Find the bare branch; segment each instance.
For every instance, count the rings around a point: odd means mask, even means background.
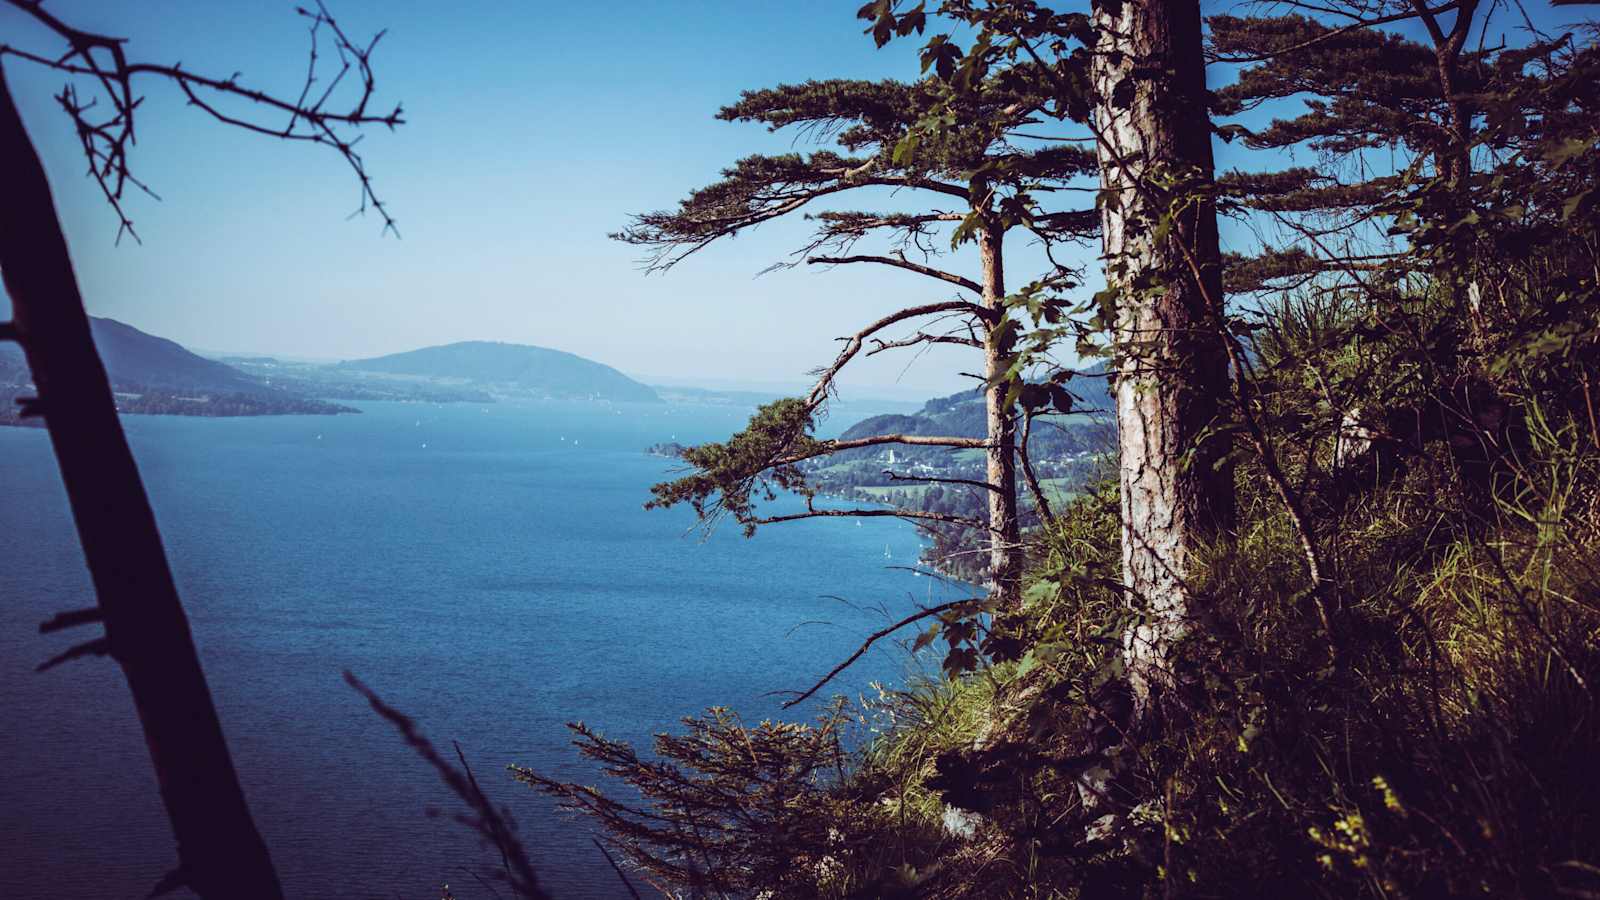
[[[840,257],[809,257],[804,261],[809,264],[821,264],[832,265],[856,263],[876,263],[903,269],[956,285],[977,294],[983,294],[982,286],[969,279],[925,265],[909,261],[902,256],[855,255]]]
[[[903,481],[919,483],[959,484],[995,492],[1002,490],[995,485],[988,482],[967,479],[942,477],[901,475],[885,468],[882,473],[892,481]]]
[[[904,519],[920,519],[960,525],[980,529],[988,529],[987,523],[975,519],[947,514],[934,512],[899,509],[877,509],[855,508],[853,509],[811,509],[803,513],[790,514],[754,519],[753,524],[762,525],[813,518],[836,517],[890,517]]]
[[[1029,412],[1024,417],[1021,438],[1017,444],[1016,449],[1027,485],[1034,499],[1041,521],[1047,524],[1054,519],[1049,503],[1035,474],[1028,449],[1032,426],[1036,413]]]
[[[35,672],[45,672],[63,663],[87,656],[103,656],[111,654],[112,647],[108,637],[102,636],[75,645],[66,650],[59,653],[36,666]]]
[[[983,342],[974,338],[955,335],[936,335],[923,332],[919,332],[912,336],[901,340],[889,341],[874,339],[875,348],[867,352],[866,356],[871,356],[887,350],[907,347],[919,344],[952,344],[977,348],[983,348]]]
[[[818,372],[818,381],[807,397],[807,407],[813,411],[817,410],[827,398],[834,379],[842,368],[860,351],[864,341],[878,331],[902,321],[922,316],[940,313],[964,313],[981,318],[988,315],[988,311],[971,301],[949,300],[901,309],[878,319],[844,340],[846,344],[832,364]]]
[[[189,102],[219,122],[280,139],[320,144],[334,149],[358,177],[360,192],[359,214],[370,208],[382,215],[385,233],[397,230],[395,222],[374,191],[360,154],[355,149],[360,136],[347,136],[346,131],[376,124],[392,128],[405,123],[400,105],[384,115],[367,112],[376,87],[370,58],[383,32],[364,45],[356,44],[343,32],[320,0],[314,9],[298,8],[297,12],[310,21],[310,48],[306,79],[293,101],[240,83],[238,73],[220,79],[185,70],[181,64],[129,63],[123,49],[124,39],[81,31],[58,19],[35,0],[0,0],[24,13],[66,43],[68,50],[57,57],[0,44],[0,58],[11,56],[69,75],[94,79],[100,94],[84,101],[73,84],[67,84],[55,99],[73,122],[92,176],[119,219],[118,239],[125,233],[139,239],[122,202],[128,185],[155,196],[130,170],[129,150],[136,141],[135,114],[143,99],[135,93],[133,82],[139,76],[151,76],[177,85]],[[331,33],[339,68],[313,100],[319,65],[319,33]],[[287,115],[287,124],[275,125],[260,119],[224,111],[216,102],[222,98],[243,101],[274,115]],[[345,110],[328,109],[336,89],[351,71],[358,73],[361,87]],[[102,99],[108,104],[103,115],[96,112]]]
[[[905,626],[929,617],[966,606],[970,606],[982,602],[976,599],[965,599],[941,604],[924,609],[872,634],[852,655],[838,665],[812,687],[790,700],[784,702],[782,706],[786,709],[805,701],[861,657],[874,643]]]
[[[986,439],[945,436],[932,436],[901,434],[887,434],[847,440],[832,440],[819,442],[816,448],[801,454],[785,457],[774,462],[774,465],[787,465],[811,458],[854,448],[890,444],[937,446],[971,449],[987,449],[990,445]]]

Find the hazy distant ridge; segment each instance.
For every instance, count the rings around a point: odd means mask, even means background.
[[[113,383],[156,389],[214,393],[264,393],[267,389],[260,381],[222,363],[200,357],[171,340],[151,335],[113,319],[90,317],[90,325],[97,349]],[[0,381],[30,380],[21,349],[13,344],[0,344]]]
[[[355,410],[283,390],[231,366],[196,355],[175,342],[108,318],[90,317],[91,332],[122,412],[211,416],[240,416],[286,414],[328,414]],[[14,344],[0,343],[0,424],[18,424],[16,398],[33,394],[32,377],[21,349]],[[37,419],[25,424],[40,424]]]
[[[459,380],[485,386],[499,385],[564,398],[595,398],[619,401],[654,402],[661,400],[655,391],[613,368],[570,353],[536,346],[484,341],[467,341],[339,364],[340,369],[396,375]]]

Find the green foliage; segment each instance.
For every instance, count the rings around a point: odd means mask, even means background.
[[[940,146],[983,133],[1002,150],[970,162],[966,177],[978,190],[997,190],[996,208],[989,215],[1006,228],[1023,227],[1040,239],[1048,253],[1057,244],[1098,238],[1101,220],[1098,208],[1056,209],[1041,201],[1076,179],[1099,173],[1095,150],[1081,142],[1042,141],[1035,136],[1020,148],[1012,138],[1025,127],[1053,121],[1085,122],[1090,101],[1088,49],[1096,37],[1082,13],[1057,13],[1028,0],[997,0],[988,3],[954,0],[939,5],[938,15],[978,33],[974,41],[964,47],[950,34],[935,34],[922,49],[923,70],[941,90],[932,95],[933,102],[900,137],[894,158],[910,156],[927,143]],[[1015,341],[1009,367],[1001,378],[1016,395],[1031,371],[1042,365],[1054,367],[1053,349],[1065,339],[1077,339],[1081,350],[1096,343],[1091,336],[1104,323],[1079,318],[1088,308],[1068,296],[1082,281],[1081,273],[1051,256],[1049,268],[1005,297],[1006,318],[993,327],[1012,329]],[[864,6],[859,14],[890,34],[901,34],[893,2],[879,2]],[[971,214],[951,235],[952,248],[973,238],[984,218]],[[998,106],[1004,115],[978,118],[972,112]],[[916,17],[918,34],[924,26],[922,4],[905,14]],[[1046,45],[1054,61],[1042,60],[1034,45]]]
[[[802,407],[764,408],[738,436],[683,453],[696,473],[654,488],[653,507],[688,501],[706,523],[731,513],[750,533],[761,521],[755,501],[775,497],[775,489],[795,489],[812,496],[797,460],[830,451],[829,446],[799,439],[824,403],[836,374],[856,354],[940,342],[983,350],[986,388],[1006,390],[1000,424],[982,431],[995,453],[1011,453],[1015,409],[1069,411],[1073,399],[1060,380],[1029,387],[1030,373],[1068,329],[1064,294],[1081,280],[1073,267],[1053,262],[1049,271],[1004,297],[1004,236],[1022,228],[1049,249],[1096,237],[1100,219],[1095,209],[1059,209],[1060,189],[1097,172],[1092,150],[1021,134],[1052,96],[1020,67],[973,64],[990,50],[981,40],[964,55],[947,37],[932,44],[923,69],[935,72],[914,81],[814,80],[746,92],[718,118],[790,130],[825,145],[814,153],[750,156],[723,170],[721,179],[691,193],[674,208],[641,214],[615,238],[647,249],[647,268],[664,270],[712,243],[768,221],[793,215],[860,188],[893,188],[940,204],[886,212],[834,208],[803,213],[818,229],[785,265],[870,263],[897,267],[966,290],[964,298],[893,311],[850,338]],[[878,43],[923,32],[930,14],[924,3],[910,9],[896,2],[872,2],[859,11]],[[974,278],[934,267],[945,237],[950,249],[981,241],[984,266]],[[988,541],[1003,548],[1015,544],[1015,515],[995,516]],[[926,330],[902,340],[887,340],[880,332],[915,321]],[[890,242],[888,253],[857,254],[856,244],[871,237]],[[940,522],[946,541],[984,521]],[[995,484],[1007,509],[1015,505],[1016,483]],[[1015,566],[1001,561],[996,578],[1011,585]]]
[[[1107,490],[1080,500],[1044,535],[1025,613],[1023,660],[951,684],[953,694],[987,685],[988,709],[964,710],[979,738],[940,739],[938,727],[919,719],[880,741],[884,752],[931,742],[939,749],[907,756],[896,789],[932,813],[937,797],[983,815],[978,834],[947,852],[935,897],[1060,896],[1549,896],[1595,886],[1589,868],[1600,858],[1600,789],[1587,770],[1600,739],[1594,686],[1600,674],[1600,524],[1593,484],[1600,483],[1600,455],[1577,422],[1558,428],[1540,415],[1530,421],[1530,439],[1495,484],[1492,504],[1484,510],[1442,441],[1431,456],[1322,524],[1340,559],[1344,665],[1331,667],[1322,630],[1302,603],[1303,574],[1290,526],[1251,468],[1239,472],[1245,515],[1237,541],[1208,565],[1203,624],[1178,655],[1180,686],[1158,727],[1106,752],[1105,731],[1120,721],[1120,640],[1129,614],[1115,587],[1116,496]],[[1095,763],[1111,769],[1122,812],[1110,835],[1094,842],[1076,779]],[[1283,386],[1306,402],[1313,387]]]
[[[511,767],[515,779],[557,799],[562,808],[591,816],[604,825],[613,844],[652,883],[666,890],[687,890],[698,896],[760,895],[772,898],[831,898],[893,896],[912,892],[936,867],[938,835],[927,820],[879,801],[872,787],[880,783],[869,767],[848,778],[842,733],[853,722],[841,703],[834,703],[811,724],[763,722],[751,728],[722,708],[684,719],[684,733],[657,735],[653,756],[643,757],[626,743],[609,740],[581,724],[571,725],[580,753],[637,793],[638,804],[619,803],[592,787],[554,781],[522,767]]]
[[[869,703],[861,715],[884,729],[853,759],[837,756],[829,783],[781,806],[837,823],[841,796],[861,825],[845,843],[893,852],[839,856],[825,879],[791,848],[741,843],[725,861],[731,873],[765,872],[737,887],[786,895],[961,897],[1600,897],[1600,592],[1600,114],[1600,55],[1593,33],[1458,53],[1454,92],[1440,88],[1440,49],[1372,28],[1343,31],[1305,18],[1213,19],[1212,50],[1226,57],[1264,57],[1215,100],[1221,114],[1310,94],[1304,114],[1224,133],[1258,149],[1306,146],[1365,173],[1352,181],[1305,169],[1229,175],[1213,186],[1181,171],[1150,167],[1166,210],[1146,225],[1155,231],[1199,201],[1284,223],[1290,242],[1229,260],[1229,290],[1255,299],[1229,309],[1228,330],[1248,349],[1236,412],[1260,431],[1257,446],[1234,455],[1238,523],[1193,566],[1191,628],[1169,655],[1170,681],[1136,720],[1123,668],[1125,636],[1144,612],[1121,588],[1121,500],[1108,477],[1028,536],[1031,565],[1020,610],[987,617],[946,617],[914,639],[917,649],[945,641],[948,674]],[[963,106],[1011,91],[1030,98],[1029,115],[1081,122],[1093,100],[1083,92],[1088,23],[1021,0],[950,0],[937,9],[973,29],[926,43],[927,105],[871,140],[903,161],[963,129]],[[1118,290],[1069,305],[1057,271],[1009,299],[1007,316],[1041,325],[1016,358],[1043,358],[1052,343],[1077,333],[1089,348],[1115,314]],[[682,497],[748,496],[752,465],[810,422],[778,409],[745,445],[716,446],[700,467],[726,476],[688,485]],[[861,10],[879,43],[925,29],[927,10],[880,0]],[[720,739],[692,761],[706,773],[746,767],[742,740]],[[1030,410],[1057,406],[1059,382],[1014,378],[1014,399]],[[1406,163],[1373,177],[1363,153],[1403,143]],[[744,789],[723,789],[705,805],[732,821],[745,808]],[[613,773],[636,785],[651,777],[648,761],[623,756]],[[815,745],[766,743],[809,773]],[[975,176],[1005,180],[1015,161],[991,158]],[[1325,562],[1324,583],[1309,583],[1308,547]],[[888,855],[911,867],[891,881]],[[1352,227],[1381,223],[1376,241]],[[1023,201],[1017,221],[1040,217]]]
[[[1335,27],[1299,15],[1264,18],[1209,17],[1211,51],[1223,57],[1273,55],[1271,59],[1244,70],[1235,83],[1216,91],[1215,114],[1232,116],[1272,99],[1308,94],[1315,96],[1304,113],[1289,119],[1278,119],[1262,130],[1240,130],[1248,147],[1273,148],[1308,142],[1311,149],[1342,154],[1384,146],[1397,137],[1420,146],[1424,151],[1439,150],[1448,140],[1438,125],[1446,116],[1437,83],[1437,64],[1432,49],[1392,32],[1375,29],[1356,29],[1335,33]]]
[[[1094,223],[1047,213],[1033,195],[1063,181],[1094,172],[1094,155],[1072,147],[1023,148],[1008,140],[1008,132],[1024,123],[1036,100],[1027,84],[985,83],[980,90],[959,93],[938,78],[911,82],[832,79],[743,92],[740,101],[719,111],[721,120],[764,123],[773,131],[790,127],[818,140],[832,140],[845,154],[827,148],[812,153],[746,157],[722,172],[723,179],[691,193],[676,209],[643,214],[614,238],[653,249],[652,266],[666,268],[712,241],[793,212],[814,201],[850,189],[874,185],[919,188],[969,201],[971,213],[953,230],[952,245],[967,241],[984,223],[1028,226],[1055,239],[1093,234]],[[930,221],[926,215],[845,215],[825,213],[817,245],[858,234],[864,221],[873,221],[876,229],[902,230]]]
[[[753,534],[759,521],[754,506],[759,499],[774,500],[777,490],[794,491],[811,496],[804,475],[796,463],[819,453],[824,445],[809,434],[814,426],[813,411],[803,399],[789,398],[761,406],[745,428],[725,442],[715,442],[685,449],[681,457],[696,469],[689,476],[652,486],[653,498],[645,508],[661,508],[687,501],[707,527],[723,514],[732,515],[744,528],[746,535]]]

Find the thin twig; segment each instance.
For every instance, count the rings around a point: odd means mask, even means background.
[[[477,814],[477,818],[462,818],[463,822],[476,829],[500,850],[507,880],[512,889],[527,900],[547,900],[549,895],[541,888],[537,874],[522,845],[514,836],[512,827],[478,786],[469,768],[464,773],[444,758],[410,718],[387,704],[351,672],[347,670],[343,673],[345,681],[366,699],[373,709],[397,729],[405,743],[434,768],[449,789]],[[457,746],[457,754],[465,767],[465,760]]]
[[[633,886],[627,876],[602,843],[596,838],[591,838],[592,843],[598,848],[624,885],[635,900],[643,900]]]
[[[981,602],[981,600],[970,598],[937,605],[922,610],[870,635],[862,645],[845,660],[836,666],[817,683],[794,698],[783,703],[781,708],[788,709],[808,699],[867,652],[874,643],[908,624],[951,610]]]

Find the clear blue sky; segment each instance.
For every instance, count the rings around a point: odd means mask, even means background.
[[[668,206],[742,154],[789,149],[791,138],[712,118],[743,89],[809,78],[915,76],[912,41],[877,50],[853,17],[859,0],[452,4],[331,0],[329,7],[352,36],[389,28],[376,56],[380,104],[404,103],[408,124],[391,134],[376,130],[361,145],[380,192],[399,221],[402,238],[383,237],[374,218],[345,221],[357,204],[356,183],[337,156],[322,148],[289,145],[215,125],[164,84],[148,82],[134,163],[162,201],[134,197],[130,206],[143,243],[113,246],[117,223],[88,178],[68,122],[53,103],[62,78],[11,60],[7,76],[51,176],[89,309],[204,350],[350,358],[469,338],[525,342],[569,350],[638,374],[797,382],[834,353],[834,338],[905,301],[929,295],[922,278],[897,272],[788,271],[753,277],[793,248],[805,225],[776,223],[703,254],[668,275],[646,277],[635,269],[636,249],[605,239],[635,212]],[[250,82],[293,94],[304,71],[306,30],[288,2],[223,3],[164,0],[138,4],[55,1],[55,13],[82,27],[127,37],[130,55],[225,75],[237,69]],[[961,387],[959,354],[928,356],[900,379],[906,360],[869,361],[848,382],[947,390]],[[0,32],[21,45],[32,34],[15,10],[0,10]]]
[[[382,236],[376,218],[345,220],[357,204],[356,183],[339,158],[324,148],[290,145],[213,124],[162,82],[147,83],[134,164],[162,201],[135,196],[129,206],[144,243],[113,246],[117,222],[88,178],[67,119],[54,106],[61,77],[12,60],[6,65],[11,86],[49,171],[89,309],[203,350],[351,359],[469,338],[524,342],[573,351],[638,375],[796,383],[835,352],[834,338],[906,302],[939,297],[921,277],[865,267],[755,274],[788,253],[808,230],[803,222],[776,223],[705,252],[664,276],[644,276],[635,269],[636,249],[605,239],[635,212],[666,207],[742,154],[787,151],[792,138],[711,117],[742,89],[826,77],[915,77],[917,40],[875,49],[853,16],[861,0],[521,3],[331,0],[329,6],[352,37],[389,29],[376,56],[380,107],[403,101],[408,124],[392,134],[376,130],[361,144],[379,191],[399,220],[402,240]],[[52,0],[56,14],[81,27],[127,37],[130,56],[223,75],[240,70],[245,81],[283,94],[297,91],[305,62],[306,30],[290,2]],[[939,348],[907,368],[907,356],[864,360],[844,383],[943,392],[971,383],[954,373],[973,367],[958,348]],[[20,13],[0,8],[0,35],[21,46],[40,44]]]

